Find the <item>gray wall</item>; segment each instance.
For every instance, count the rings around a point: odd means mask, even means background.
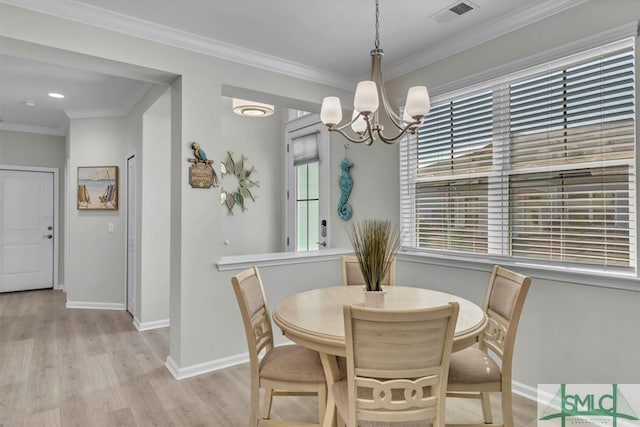
[[[135,235],[136,253],[136,288],[135,317],[142,327],[146,323],[169,319],[169,280],[170,268],[169,264],[170,246],[169,232],[170,228],[170,181],[169,172],[171,128],[170,107],[171,102],[169,89],[161,85],[154,85],[131,110],[125,120],[127,145],[126,151],[121,154],[126,159],[134,155],[136,163],[136,231]],[[128,208],[123,204],[123,210]]]
[[[140,292],[137,297],[140,308],[138,318],[142,323],[169,319],[170,265],[170,177],[168,173],[170,161],[171,126],[170,115],[171,92],[167,91],[142,115],[143,129],[142,165],[135,165],[142,168],[142,181],[137,185],[140,193],[139,197],[140,221],[136,224],[140,231],[140,246],[136,249],[140,260],[138,267],[140,280],[139,288]]]
[[[68,187],[70,194],[68,210],[69,238],[69,257],[67,277],[67,298],[70,303],[96,303],[119,304],[124,303],[125,281],[125,264],[126,204],[122,202],[126,195],[126,165],[123,154],[126,146],[124,118],[96,118],[94,119],[71,119],[69,131],[69,159],[70,173]],[[81,166],[118,166],[119,170],[118,210],[92,211],[81,211],[76,208],[76,193],[70,190],[77,188],[77,169]],[[113,224],[114,231],[110,233],[108,229],[109,224]]]
[[[58,247],[58,285],[64,285],[64,238],[65,232],[64,223],[65,205],[64,201],[65,157],[65,137],[59,136],[0,130],[0,164],[18,166],[57,168],[59,181],[59,210],[58,214],[59,228],[56,240]]]
[[[231,98],[221,97],[220,121],[221,131],[221,141],[216,145],[211,140],[198,141],[213,161],[220,182],[220,191],[205,190],[190,190],[211,201],[210,209],[220,211],[219,234],[222,245],[222,255],[230,255],[278,252],[284,250],[282,223],[283,208],[282,201],[282,192],[285,186],[284,175],[285,146],[283,126],[287,119],[287,111],[286,107],[276,106],[273,116],[255,118],[240,116],[232,112]],[[255,202],[248,199],[245,203],[246,211],[242,212],[238,205],[233,208],[233,215],[229,214],[227,208],[220,205],[220,192],[223,188],[226,191],[235,191],[238,185],[237,178],[232,175],[220,176],[220,165],[227,157],[227,151],[232,152],[235,160],[239,160],[244,155],[246,168],[255,167],[256,171],[252,177],[259,182],[259,187],[250,188],[256,199]]]
[[[638,326],[640,322],[640,292],[619,290],[569,283],[545,280],[534,277],[524,308],[517,336],[514,359],[513,379],[535,389],[537,384],[552,383],[638,383],[640,376],[637,357],[640,351]],[[400,261],[397,268],[396,281],[420,287],[425,287],[459,295],[478,304],[482,304],[492,266],[464,268]]]

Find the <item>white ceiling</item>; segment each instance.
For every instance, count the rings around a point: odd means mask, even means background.
[[[327,0],[319,1],[271,0],[267,2],[252,0],[183,0],[179,1],[135,0],[0,0],[1,2],[31,9],[240,62],[350,89],[356,81],[368,75],[370,63],[369,52],[374,46],[375,0]],[[433,16],[460,2],[448,0],[380,0],[380,41],[385,53],[385,78],[391,78],[579,4],[587,0],[473,0],[474,10],[444,23],[437,22]],[[90,115],[92,111],[123,110],[130,107],[132,93],[138,93],[142,86],[132,91],[131,81],[99,74],[44,67],[39,73],[34,65],[6,56],[0,58],[1,97],[0,115],[5,124],[14,120],[35,126],[55,127],[65,111],[79,115]],[[42,110],[37,114],[23,104],[24,99],[35,98],[63,83],[71,95],[65,98],[66,105],[43,99]],[[11,87],[6,83],[5,77],[10,77]],[[20,72],[23,66],[30,72]]]
[[[152,84],[95,72],[49,64],[0,54],[0,121],[4,129],[60,135],[65,135],[67,131],[68,118],[125,116]],[[48,96],[49,91],[64,94],[65,99],[56,99]]]

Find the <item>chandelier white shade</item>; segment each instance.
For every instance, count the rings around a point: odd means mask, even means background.
[[[428,91],[425,86],[418,86],[412,87],[408,90],[404,112],[401,119],[397,111],[389,101],[384,88],[384,82],[382,74],[382,61],[383,51],[379,46],[379,0],[376,0],[376,24],[375,47],[371,52],[372,62],[370,80],[360,81],[357,85],[354,98],[354,109],[351,121],[341,125],[342,115],[342,108],[340,99],[334,96],[324,97],[321,109],[321,120],[328,127],[329,131],[336,131],[352,142],[370,145],[377,139],[389,144],[395,143],[408,132],[415,133],[420,124],[430,109],[430,101]],[[384,129],[379,120],[380,109],[384,112],[389,122],[395,126],[395,134],[391,136],[383,134]],[[344,130],[350,126],[355,135],[351,135]]]
[[[375,113],[377,110],[379,105],[377,85],[375,81],[362,81],[357,84],[354,100],[354,109],[365,114]]]
[[[321,111],[321,120],[324,124],[329,125],[335,125],[339,123],[342,119],[342,110],[340,100],[339,98],[334,96],[324,98]]]

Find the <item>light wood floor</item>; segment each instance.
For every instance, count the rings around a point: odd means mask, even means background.
[[[248,418],[249,386],[249,372],[246,364],[180,381],[175,380],[164,366],[169,346],[169,328],[137,333],[128,313],[120,311],[65,309],[66,294],[58,290],[36,291],[0,294],[0,426],[224,426],[246,426]],[[312,398],[275,398],[272,417],[314,421],[317,415],[316,405]],[[479,401],[448,400],[447,422],[480,421]],[[516,423],[520,427],[534,425],[536,410],[533,402],[514,396]],[[497,398],[494,402],[495,419],[499,418],[499,402]]]

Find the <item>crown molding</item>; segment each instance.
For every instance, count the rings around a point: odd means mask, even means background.
[[[93,110],[64,110],[65,114],[71,119],[101,118],[118,117],[126,117],[128,113],[124,109],[115,108],[117,109]]]
[[[154,23],[71,0],[59,0],[55,2],[48,0],[0,0],[0,2],[121,33],[156,42],[285,75],[348,90],[353,88],[354,79],[284,59]],[[392,79],[488,41],[583,3],[590,0],[548,0],[543,3],[524,8],[497,18],[459,34],[436,46],[431,46],[406,58],[385,66],[385,79]]]
[[[511,32],[586,2],[590,0],[548,0],[543,3],[530,6],[499,17],[485,23],[481,27],[477,26],[448,39],[445,43],[435,46],[430,46],[424,50],[416,53],[405,59],[397,61],[386,66],[385,73],[385,79],[392,79],[416,70],[450,56]]]
[[[305,80],[316,82],[344,89],[350,89],[353,85],[353,79],[336,73],[329,72],[284,59],[237,46],[165,26],[89,5],[79,3],[72,0],[60,0],[53,2],[49,0],[0,0],[3,3],[98,27],[136,37],[180,48],[234,62],[239,63]]]
[[[28,133],[47,135],[58,136],[66,136],[66,130],[62,130],[58,128],[54,127],[41,126],[21,124],[17,123],[0,122],[0,130]]]

